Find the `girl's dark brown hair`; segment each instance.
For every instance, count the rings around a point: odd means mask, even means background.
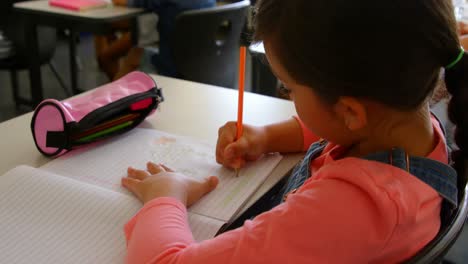
[[[299,83],[310,87],[326,101],[334,102],[341,96],[350,96],[370,99],[403,111],[415,109],[425,102],[437,83],[441,69],[455,60],[460,51],[460,47],[451,0],[362,0],[358,1],[342,0],[259,0],[255,10],[255,41],[263,40],[268,42],[277,58],[292,78]],[[459,186],[466,186],[466,180],[463,168],[464,157],[468,157],[468,112],[464,106],[468,104],[468,79],[464,75],[468,68],[468,57],[465,53],[460,62],[454,67],[445,71],[445,79],[448,91],[453,95],[449,105],[449,117],[457,126],[455,139],[460,150],[455,153],[455,166],[459,176]]]

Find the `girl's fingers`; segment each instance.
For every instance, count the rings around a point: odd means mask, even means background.
[[[245,163],[245,157],[249,149],[247,140],[243,137],[242,137],[237,141],[233,143],[232,143],[225,148],[224,153],[223,165],[233,168],[241,168]]]
[[[127,177],[123,177],[121,181],[122,185],[123,186],[135,195],[141,200],[140,194],[138,191],[138,185],[141,181],[137,179]]]
[[[202,181],[196,181],[192,182],[192,188],[189,194],[187,201],[187,205],[189,206],[195,203],[196,202],[205,195],[215,189],[218,184],[219,180],[216,176],[211,176],[206,178]]]
[[[208,176],[210,177],[206,177],[203,181],[199,181],[198,183],[198,187],[196,192],[198,197],[201,198],[201,197],[215,189],[218,184],[219,180],[216,176]]]
[[[165,171],[170,172],[174,172],[174,170],[170,168],[163,164],[160,164],[160,165]]]
[[[143,180],[149,176],[151,175],[146,171],[142,170],[138,170],[131,167],[129,167],[127,171],[128,177],[131,178],[139,180]]]
[[[210,192],[215,189],[219,182],[219,181],[218,177],[214,176],[209,176],[205,182],[206,187],[205,188],[205,194],[209,193]]]
[[[239,159],[241,158],[237,159],[231,162],[231,167],[235,169],[239,169],[245,166],[246,162],[244,159]]]
[[[235,123],[233,122],[229,122],[218,130],[218,137],[216,147],[216,159],[218,163],[222,164],[224,160],[224,151],[227,145],[232,144],[235,140],[236,134]]]
[[[198,196],[200,198],[207,194],[215,189],[218,184],[219,180],[216,176],[210,176],[206,178],[205,179],[202,183],[201,183]]]
[[[227,146],[224,152],[224,157],[229,160],[239,158],[244,156],[248,150],[248,144],[249,144],[246,138],[245,137],[241,137],[240,139],[233,143]]]
[[[154,163],[152,162],[148,162],[147,165],[147,169],[149,172],[149,173],[153,175],[156,174],[166,171],[164,167],[159,164]]]

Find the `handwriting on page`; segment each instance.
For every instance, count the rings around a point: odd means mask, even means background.
[[[213,169],[213,175],[218,176],[220,180],[217,188],[203,198],[189,209],[189,211],[204,215],[209,215],[228,222],[234,214],[241,208],[252,194],[257,190],[283,157],[277,154],[268,155],[257,161],[246,165],[240,172],[240,176],[236,179],[234,170],[229,170],[223,167],[218,167]]]
[[[211,153],[214,152],[211,148],[202,144],[188,146],[191,141],[178,139],[174,137],[158,131],[146,129],[136,129],[131,132],[113,139],[93,146],[75,150],[44,165],[42,168],[61,175],[117,191],[127,193],[127,191],[120,186],[120,179],[126,175],[127,168],[130,166],[140,169],[145,169],[147,160],[163,164],[176,170],[181,173],[185,173],[194,177],[202,177],[202,172],[209,173],[205,168],[200,168],[199,163],[213,165],[217,166]]]
[[[279,154],[268,155],[257,161],[249,164],[241,170],[240,177],[236,178],[234,171],[217,164],[215,160],[215,147],[199,142],[190,138],[176,136],[150,129],[142,129],[138,128],[125,134],[82,151],[73,151],[46,164],[42,168],[59,174],[106,188],[128,194],[128,191],[120,186],[120,179],[126,175],[127,166],[131,166],[141,169],[145,169],[147,160],[157,163],[162,163],[178,172],[194,178],[200,179],[213,175],[218,176],[220,180],[217,188],[190,208],[191,212],[216,218],[223,221],[228,221],[264,181],[276,166],[282,158]]]
[[[212,171],[203,171],[201,167],[213,170],[220,166],[215,164],[214,165],[215,156],[211,153],[215,151],[202,150],[188,144],[178,143],[176,139],[163,136],[157,138],[153,141],[153,145],[150,149],[152,161],[156,163],[161,163],[170,168],[172,168],[178,172],[195,178],[202,179],[207,176],[211,175]]]
[[[237,210],[245,201],[255,191],[271,172],[282,157],[278,155],[268,155],[262,159],[254,163],[249,164],[241,170],[239,179],[235,177],[235,172],[215,163],[214,148],[201,145],[195,145],[183,139],[179,139],[163,136],[155,139],[151,148],[152,157],[154,162],[158,163],[162,163],[169,167],[174,168],[179,172],[191,177],[201,179],[211,175],[219,176],[219,187],[209,194],[198,203],[192,206],[189,210],[202,215],[208,215],[220,219],[227,222]]]

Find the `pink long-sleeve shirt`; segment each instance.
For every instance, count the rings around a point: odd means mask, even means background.
[[[412,256],[436,235],[440,226],[440,209],[442,200],[436,191],[415,177],[400,169],[383,163],[356,158],[335,159],[342,149],[337,145],[329,144],[320,156],[310,164],[313,174],[295,194],[289,195],[286,201],[273,209],[245,222],[243,226],[235,230],[224,233],[212,239],[197,243],[193,238],[187,222],[187,211],[183,204],[173,198],[164,197],[155,199],[146,204],[125,226],[128,250],[127,263],[198,263],[202,264],[221,263],[393,263],[402,261]],[[437,142],[435,149],[426,157],[447,163],[447,155],[444,138],[437,121],[432,119]],[[307,148],[316,138],[304,128],[304,147]]]

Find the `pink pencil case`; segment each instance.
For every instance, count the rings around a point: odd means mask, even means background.
[[[108,138],[128,131],[140,124],[146,117],[154,112],[163,100],[162,92],[150,76],[141,72],[132,72],[118,80],[92,90],[82,95],[61,101],[53,99],[47,99],[41,102],[35,110],[31,123],[31,129],[36,146],[41,153],[51,157],[60,155],[77,147]]]

